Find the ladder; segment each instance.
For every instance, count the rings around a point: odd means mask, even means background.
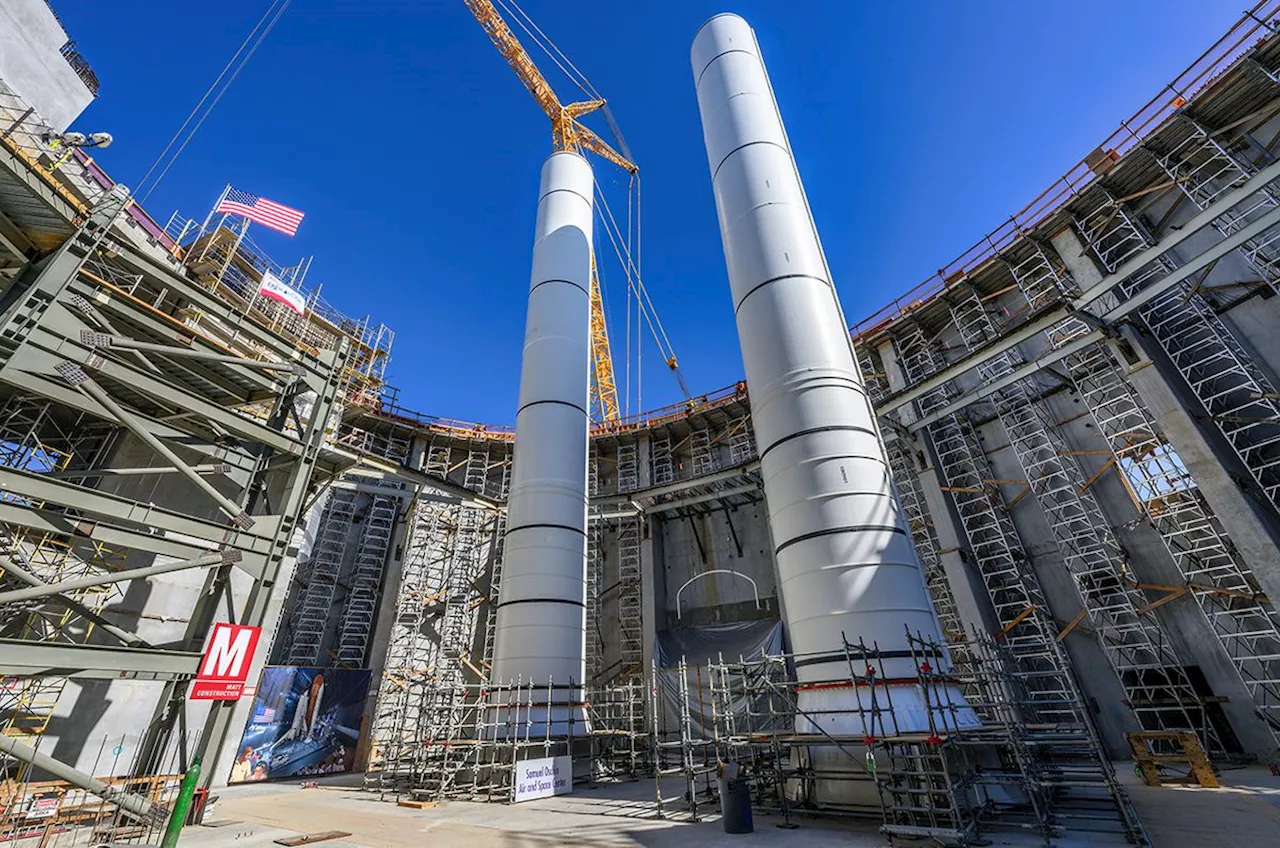
[[[619,648],[618,673],[610,676],[610,682],[623,682],[643,675],[643,614],[641,592],[642,561],[641,550],[644,516],[636,515],[619,518],[616,531],[618,563],[618,604]],[[639,489],[639,472],[636,446],[634,442],[619,442],[616,452],[617,468],[617,488],[619,493]],[[670,453],[668,440],[666,456],[669,463]],[[659,467],[655,460],[655,475]]]
[[[505,508],[499,512],[495,522],[493,543],[494,550],[490,558],[492,563],[490,574],[484,642],[482,653],[482,665],[487,670],[491,670],[496,638],[496,626],[497,610],[500,597],[500,589],[507,522],[507,513]],[[509,496],[513,455],[511,450],[504,459],[497,496],[504,501]]]
[[[1024,382],[1017,382],[993,394],[997,413],[1034,497],[1042,512],[1087,611],[1084,619],[1112,664],[1126,692],[1127,702],[1145,730],[1194,729],[1203,735],[1207,746],[1221,749],[1208,722],[1200,700],[1157,618],[1139,613],[1147,603],[1128,571],[1128,564],[1083,475]],[[1000,331],[975,289],[962,281],[949,288],[952,317],[968,350],[974,351],[997,339]],[[976,370],[985,384],[1006,377],[1023,359],[1014,349],[991,358]]]
[[[1045,721],[1072,723],[1076,718],[1070,674],[1053,644],[1057,634],[1037,580],[1026,561],[1019,538],[1004,503],[988,482],[993,477],[970,421],[953,413],[926,428],[934,448],[940,480],[954,504],[962,532],[968,542],[968,554],[991,600],[1001,644],[1027,678],[1029,691]],[[894,345],[908,383],[921,382],[939,369],[921,329],[914,321],[905,321],[896,328]],[[922,416],[949,401],[950,384],[934,389],[916,402]]]
[[[965,629],[939,554],[941,549],[918,476],[913,446],[909,436],[895,431],[891,422],[885,429],[884,444],[891,474],[915,550],[923,568],[927,588],[942,630],[953,654],[964,651]],[[888,395],[888,384],[884,374],[876,369],[872,352],[864,347],[857,347],[856,352],[864,384],[874,407]]]
[[[602,645],[600,592],[603,588],[603,567],[601,543],[602,531],[600,518],[594,513],[599,511],[589,507],[587,541],[585,669],[586,681],[594,683],[602,670]],[[599,492],[599,451],[593,443],[589,452],[588,474],[588,497],[596,497]]]
[[[1147,148],[1157,163],[1187,198],[1200,210],[1205,210],[1227,192],[1245,183],[1258,169],[1253,163],[1231,151],[1204,127],[1186,114],[1180,114],[1176,120],[1185,137],[1163,150],[1157,149],[1148,141]],[[1244,243],[1237,251],[1272,289],[1280,290],[1280,228],[1272,228],[1259,236]],[[1211,225],[1224,237],[1234,234],[1280,204],[1280,198],[1269,185],[1214,220]]]
[[[1185,281],[1139,309],[1139,315],[1204,408],[1212,425],[1220,432],[1259,485],[1272,506],[1280,510],[1280,400],[1270,382],[1204,298]],[[1077,218],[1077,229],[1107,271],[1113,272],[1121,262],[1154,243],[1142,223],[1100,185],[1089,191],[1091,212]],[[1128,298],[1177,267],[1167,254],[1145,266],[1121,283],[1121,293]]]
[[[341,571],[344,564],[358,493],[352,488],[332,488],[321,516],[307,571],[305,586],[292,620],[287,665],[314,666],[318,664],[332,610]]]
[[[737,466],[756,458],[757,454],[750,416],[743,416],[732,423],[729,430],[729,450],[731,466]]]
[[[1219,641],[1276,737],[1280,721],[1280,625],[1273,607],[1261,599],[1262,592],[1250,568],[1240,558],[1180,457],[1156,426],[1124,377],[1109,349],[1098,343],[1066,358],[1065,368],[1101,435],[1107,442],[1133,499],[1160,537],[1164,547],[1184,578],[1188,593],[1201,607]],[[1047,305],[1079,290],[1073,279],[1053,263],[1042,246],[1036,244],[1029,257],[1010,266],[1016,281],[1032,306]],[[1050,345],[1057,348],[1091,330],[1079,319],[1069,318],[1045,333]]]
[[[690,443],[692,471],[695,477],[711,473],[716,470],[716,463],[709,430],[704,427],[693,430],[689,438]]]
[[[666,485],[675,481],[675,471],[670,437],[665,435],[655,436],[650,440],[652,480],[654,486]]]
[[[372,496],[362,525],[354,559],[349,592],[341,614],[337,644],[337,657],[340,662],[349,666],[363,667],[372,634],[385,565],[398,515],[399,495],[377,495]]]

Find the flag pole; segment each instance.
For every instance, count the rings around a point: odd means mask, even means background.
[[[242,243],[251,221],[246,217],[233,245],[228,252],[221,269],[215,279],[215,287],[223,283],[223,279]],[[247,295],[246,298],[251,301],[253,295]]]
[[[228,195],[232,187],[229,182],[211,207],[200,227],[200,231],[196,238],[197,243],[206,233],[207,229],[216,209]],[[194,261],[202,260],[205,256],[209,246],[207,242],[199,255]],[[227,216],[224,214],[219,226],[224,223]]]

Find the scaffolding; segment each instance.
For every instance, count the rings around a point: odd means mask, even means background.
[[[982,835],[997,830],[1031,830],[1045,841],[1087,833],[1113,833],[1135,844],[1147,844],[1144,831],[1098,742],[1077,688],[1069,686],[1058,703],[1047,702],[1037,682],[1040,672],[1026,667],[1004,639],[972,632],[967,641],[972,650],[951,668],[939,661],[944,645],[908,631],[907,642],[916,672],[914,686],[926,705],[923,726],[901,727],[893,693],[905,681],[888,678],[878,645],[843,640],[848,676],[815,685],[849,693],[843,708],[800,709],[798,696],[808,684],[797,684],[791,670],[803,657],[782,655],[708,663],[709,696],[713,705],[715,757],[727,773],[751,779],[754,805],[790,816],[799,807],[812,814],[815,797],[822,796],[822,808],[879,817],[882,832],[892,838],[936,840],[934,844],[965,845],[991,844]],[[957,688],[967,692],[964,702],[955,698]]]
[[[1213,427],[1221,433],[1274,508],[1280,509],[1280,395],[1192,282],[1184,281],[1138,310],[1152,336],[1204,408]],[[1120,265],[1155,242],[1145,226],[1128,207],[1100,184],[1087,193],[1089,211],[1076,217],[1077,228],[1086,245],[1108,272],[1114,272]],[[1167,252],[1121,281],[1120,290],[1125,297],[1133,296],[1177,268],[1177,264]],[[1271,228],[1268,245],[1280,234],[1280,228]]]
[[[501,537],[505,524],[504,516],[481,507],[423,493],[417,502],[407,538],[402,578],[371,734],[371,753],[364,786],[385,796],[445,797],[470,778],[467,770],[475,762],[462,753],[462,739],[476,739],[478,699],[492,656],[494,614],[501,578]],[[458,473],[465,487],[478,493],[504,496],[510,485],[511,460],[506,444],[475,437],[461,444],[462,460],[453,461],[454,445],[444,440],[427,446],[423,470],[442,479]]]
[[[941,549],[919,480],[915,446],[910,435],[890,422],[881,422],[888,427],[882,434],[890,470],[913,544],[924,571],[928,592],[943,633],[954,652],[964,651],[965,630],[954,595],[939,553]],[[865,387],[873,404],[879,404],[889,392],[886,375],[878,369],[869,348],[857,348],[858,362]]]
[[[602,671],[607,682],[624,682],[629,679],[643,676],[644,637],[642,591],[642,558],[641,545],[644,528],[644,515],[635,515],[618,518],[615,530],[618,566],[617,597],[619,649],[618,659],[614,665]],[[616,452],[617,470],[616,477],[618,494],[637,490],[640,486],[637,447],[634,441],[620,441]],[[666,463],[671,461],[668,447]]]
[[[507,521],[507,512],[503,510],[496,515],[493,537],[493,548],[490,557],[489,577],[484,609],[485,616],[484,639],[481,651],[481,664],[487,673],[491,671],[496,639],[496,622],[500,593]],[[501,459],[501,471],[496,494],[498,498],[505,501],[509,494],[513,461],[511,452],[507,451]]]
[[[587,681],[598,680],[603,667],[603,637],[601,593],[604,587],[604,555],[602,544],[604,530],[599,508],[589,507],[587,533],[587,554],[585,600],[586,639],[584,647],[585,653],[585,672]],[[590,448],[588,464],[588,499],[593,498],[599,494],[600,485],[599,466],[600,459],[597,447],[593,443]]]
[[[1133,500],[1159,535],[1165,549],[1186,581],[1182,587],[1162,587],[1167,593],[1158,605],[1188,594],[1195,599],[1258,708],[1267,716],[1273,737],[1280,722],[1280,632],[1275,611],[1265,598],[1251,569],[1241,560],[1175,449],[1159,431],[1121,372],[1109,348],[1097,343],[1065,358],[1066,370],[1113,457]],[[1026,258],[1009,264],[1018,285],[1033,309],[1039,309],[1078,291],[1074,280],[1051,260],[1044,248],[1033,242]],[[1051,347],[1057,348],[1090,332],[1084,321],[1072,317],[1045,333]]]
[[[1038,582],[1026,558],[1006,505],[996,492],[986,457],[968,418],[954,413],[927,427],[940,480],[953,503],[969,548],[965,552],[982,581],[993,610],[1001,642],[1015,668],[1026,675],[1029,696],[1037,700],[1044,718],[1071,723],[1089,723],[1086,717],[1075,713],[1073,692],[1076,686],[1058,643],[1060,636]],[[894,342],[906,379],[919,382],[938,369],[924,334],[915,322],[904,322],[898,326]],[[951,390],[950,385],[943,385],[919,399],[920,414],[926,414],[948,402]]]
[[[1032,394],[1033,387],[1018,381],[994,394],[996,412],[1025,476],[1025,484],[1040,507],[1087,612],[1081,622],[1092,630],[1119,677],[1129,706],[1145,730],[1195,729],[1207,750],[1223,751],[1199,698],[1158,619],[1144,614],[1146,603],[1122,551],[1091,492],[1090,485]],[[952,287],[952,317],[968,350],[973,351],[995,339],[1000,331],[975,289],[961,282]],[[977,368],[978,376],[986,384],[1007,376],[1022,361],[1015,349],[996,356]]]
[[[106,460],[118,429],[84,414],[64,417],[53,403],[40,397],[15,395],[0,405],[0,467],[33,473],[74,475],[76,471],[91,472]],[[0,589],[19,589],[42,584],[59,584],[77,578],[120,571],[125,567],[125,550],[89,540],[79,542],[9,522],[0,522]],[[87,644],[103,621],[100,614],[106,603],[120,594],[117,586],[104,585],[70,591],[50,599],[38,599],[7,606],[0,636],[32,641]],[[0,686],[0,734],[17,738],[37,737],[45,732],[67,682],[65,676],[6,678]],[[38,508],[46,504],[3,490],[0,502]]]

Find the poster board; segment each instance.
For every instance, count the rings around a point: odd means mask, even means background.
[[[349,772],[354,768],[357,747],[360,743],[364,707],[372,673],[362,669],[324,669],[288,666],[265,667],[256,690],[251,712],[228,778],[228,784]]]
[[[556,757],[527,760],[515,763],[513,779],[514,793],[513,802],[518,803],[524,801],[572,793],[572,759],[569,755]]]

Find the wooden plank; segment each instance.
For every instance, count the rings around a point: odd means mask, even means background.
[[[405,799],[397,802],[397,806],[402,807],[416,809],[427,809],[437,807],[437,802],[431,801],[422,801]]]
[[[351,832],[337,831],[330,831],[318,832],[295,837],[286,837],[273,840],[274,843],[284,846],[297,846],[306,845],[351,836]]]

